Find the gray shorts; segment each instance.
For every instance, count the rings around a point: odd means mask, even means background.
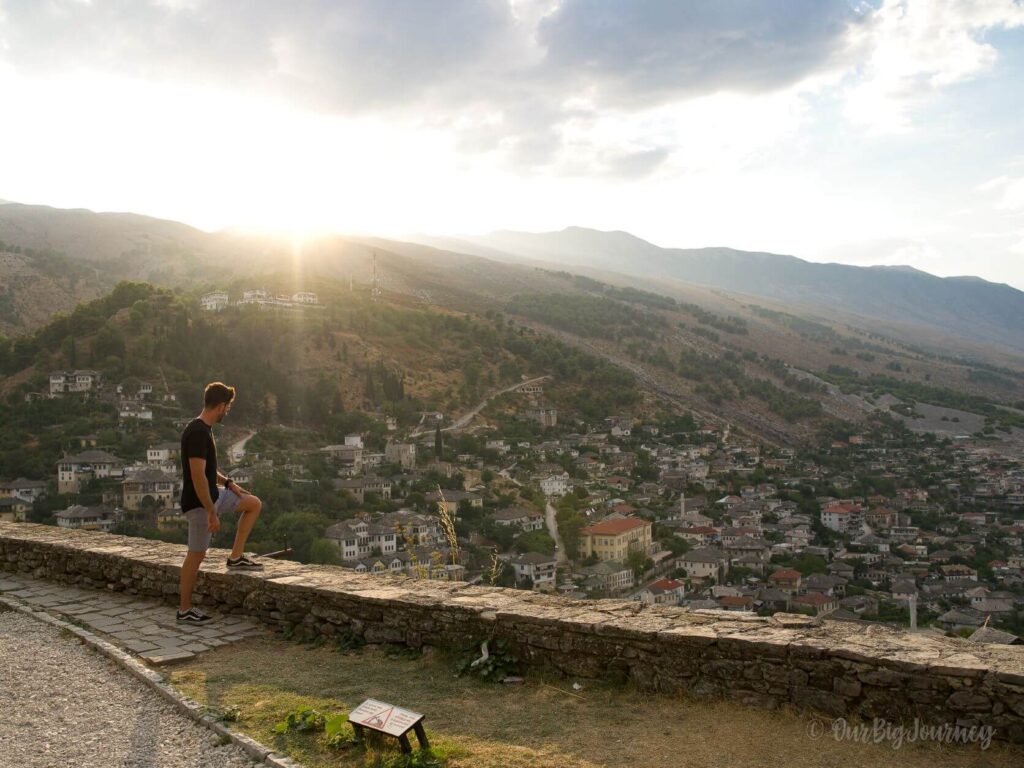
[[[208,528],[208,517],[205,508],[199,507],[185,512],[188,523],[188,552],[206,552],[209,548],[212,536]],[[221,488],[217,499],[214,504],[218,516],[236,511],[240,500],[239,495],[227,489]]]

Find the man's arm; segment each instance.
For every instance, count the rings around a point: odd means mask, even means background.
[[[205,476],[206,460],[202,458],[190,457],[189,463],[191,478],[196,494],[208,516],[208,525],[211,532],[216,532],[221,528],[208,483]]]
[[[240,496],[245,495],[249,495],[251,494],[235,481],[229,479],[231,478],[218,471],[217,476],[222,486],[226,488],[229,481],[233,484],[230,490]]]

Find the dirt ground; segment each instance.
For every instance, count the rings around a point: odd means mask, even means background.
[[[553,768],[607,766],[666,768],[739,768],[771,765],[870,768],[886,764],[924,768],[964,766],[1024,766],[1024,749],[993,742],[990,746],[905,743],[895,750],[890,743],[862,743],[833,737],[832,722],[795,711],[765,712],[726,701],[712,702],[638,692],[630,688],[581,681],[582,689],[573,690],[573,681],[529,677],[524,685],[505,685],[455,677],[453,659],[429,655],[417,658],[376,649],[345,653],[325,648],[312,649],[273,637],[214,650],[171,670],[171,682],[192,697],[216,709],[239,708],[236,727],[313,768],[324,766],[378,766],[387,754],[353,747],[339,752],[326,749],[323,735],[275,734],[272,727],[294,709],[313,707],[329,715],[348,712],[366,698],[376,698],[426,714],[427,735],[452,768]]]

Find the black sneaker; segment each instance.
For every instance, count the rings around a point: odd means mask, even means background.
[[[193,607],[184,612],[177,611],[176,616],[178,622],[193,624],[203,624],[211,621],[213,617],[204,613]]]
[[[250,570],[258,570],[264,568],[263,564],[258,562],[247,554],[244,554],[237,559],[227,558],[227,566],[229,569]]]

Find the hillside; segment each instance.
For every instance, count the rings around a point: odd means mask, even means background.
[[[71,312],[79,301],[97,298],[123,280],[134,280],[183,291],[224,288],[244,278],[246,287],[256,287],[251,278],[288,270],[295,279],[326,277],[366,285],[371,282],[375,266],[381,286],[389,292],[415,296],[420,302],[483,312],[494,305],[494,298],[506,298],[516,291],[550,289],[551,277],[530,267],[517,267],[479,257],[384,240],[327,236],[298,243],[286,238],[230,232],[205,232],[180,223],[132,214],[100,213],[7,203],[0,205],[0,334],[12,336],[38,329],[55,312]]]
[[[483,256],[539,260],[574,267],[585,267],[613,271],[643,278],[670,279],[778,301],[833,314],[854,316],[873,329],[904,335],[913,328],[1000,346],[1018,353],[1024,352],[1024,293],[1011,287],[970,277],[941,278],[908,267],[867,267],[812,263],[791,256],[720,248],[680,249],[659,247],[625,232],[604,232],[574,226],[561,231],[536,234],[506,231],[444,243]]]
[[[238,386],[239,398],[232,415],[241,423],[255,426],[281,424],[317,431],[327,442],[340,442],[351,430],[369,430],[382,440],[385,416],[394,416],[402,428],[418,424],[422,410],[458,415],[498,388],[519,382],[524,375],[553,374],[544,394],[570,423],[573,417],[598,422],[624,408],[634,413],[646,407],[632,375],[548,336],[507,325],[499,315],[472,316],[407,305],[400,296],[373,301],[368,293],[322,279],[313,286],[326,306],[289,314],[236,306],[219,313],[202,313],[194,299],[141,283],[121,283],[105,297],[79,306],[71,315],[58,317],[30,336],[0,343],[0,419],[5,425],[0,446],[0,476],[44,476],[65,447],[44,425],[62,424],[74,434],[86,434],[109,422],[115,402],[88,401],[76,407],[76,398],[40,399],[26,404],[25,394],[47,391],[50,370],[88,367],[102,372],[107,382],[122,383],[130,392],[144,381],[176,396],[176,402],[153,406],[168,416],[193,415],[205,383],[218,378]],[[105,442],[137,439],[131,435],[109,434]],[[156,433],[148,439],[168,439]]]
[[[332,381],[346,412],[381,406],[365,395],[367,369],[382,362],[406,376],[405,386],[423,408],[450,411],[468,401],[462,370],[472,349],[492,377],[479,386],[509,380],[496,372],[502,363],[495,350],[461,340],[455,330],[434,325],[436,317],[459,317],[498,328],[501,314],[506,320],[631,372],[647,392],[675,410],[692,410],[705,421],[725,423],[778,444],[808,441],[834,418],[857,423],[878,408],[893,405],[911,413],[916,403],[968,410],[992,429],[1016,420],[1012,413],[993,409],[1024,404],[1024,366],[1020,358],[961,339],[956,347],[938,330],[901,325],[898,333],[880,333],[851,315],[723,291],[676,279],[632,276],[591,267],[551,269],[489,249],[487,257],[411,243],[372,238],[325,237],[303,243],[234,233],[211,233],[143,217],[3,205],[0,220],[18,219],[22,241],[6,248],[21,251],[0,262],[0,281],[19,281],[5,303],[12,342],[0,346],[10,388],[68,363],[69,330],[40,329],[41,348],[30,354],[29,332],[48,322],[54,312],[69,313],[78,301],[110,289],[124,272],[171,291],[185,322],[205,328],[223,343],[252,350],[264,411],[258,418],[296,418],[290,409],[320,377]],[[281,318],[270,325],[235,308],[217,318],[197,312],[198,295],[221,287],[236,301],[245,289],[262,286],[274,291],[318,290],[329,305],[313,325]],[[151,326],[136,318],[134,326],[117,326],[129,353],[124,373],[152,377],[155,363],[184,394],[210,371],[245,378],[244,363],[198,356],[194,368],[152,354],[145,339],[136,357],[133,338],[154,334]],[[618,249],[662,250],[621,232],[605,242],[608,257]],[[49,282],[18,274],[31,260],[49,270]],[[368,299],[374,272],[387,299],[377,305]],[[91,342],[81,339],[78,364],[100,365],[87,354]],[[68,252],[36,251],[29,243],[64,246]],[[337,364],[341,345],[353,355],[348,366]],[[373,338],[372,329],[396,326],[401,330]],[[555,363],[546,360],[544,370],[518,366],[526,373],[547,373]],[[580,230],[573,235],[589,243],[594,233]],[[259,344],[260,334],[281,343]],[[956,421],[938,425],[951,432]]]

